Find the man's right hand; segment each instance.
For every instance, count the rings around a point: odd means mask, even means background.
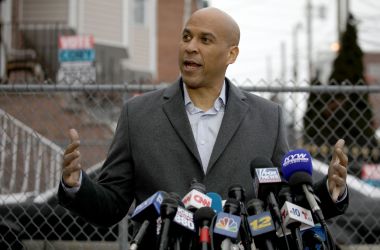
[[[81,170],[81,163],[80,165],[81,158],[79,150],[79,146],[80,144],[78,132],[74,129],[70,129],[69,131],[70,143],[67,147],[64,153],[63,158],[63,169],[62,176],[64,184],[69,187],[77,187],[80,185],[79,181]]]

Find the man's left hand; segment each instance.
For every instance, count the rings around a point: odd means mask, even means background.
[[[343,149],[345,142],[343,139],[339,139],[335,145],[333,155],[330,164],[328,172],[328,186],[329,192],[334,202],[338,201],[338,197],[344,194],[346,187],[347,168],[348,164],[348,159],[347,155],[343,151]]]

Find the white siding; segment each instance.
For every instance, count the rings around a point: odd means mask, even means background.
[[[144,17],[145,15],[143,24],[135,22],[134,14],[134,1],[131,1],[131,5],[129,11],[129,20],[130,24],[129,31],[129,52],[130,50],[129,67],[130,69],[139,71],[148,72],[155,76],[157,70],[156,67],[156,52],[157,48],[156,31],[156,18],[157,4],[156,0],[144,0],[145,2]]]
[[[124,6],[122,0],[82,0],[84,1],[82,17],[82,33],[89,34],[93,34],[95,39],[95,43],[105,43],[122,46],[123,44],[124,26],[123,22],[125,19],[123,18]]]
[[[149,29],[142,26],[134,26],[132,29],[132,34],[131,36],[130,49],[131,56],[130,65],[132,69],[150,72],[150,35],[150,31]]]
[[[61,22],[68,23],[68,0],[22,0],[21,11],[21,17],[22,21],[27,22],[37,22],[41,21],[46,22]]]

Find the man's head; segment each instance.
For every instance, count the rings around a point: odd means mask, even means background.
[[[229,64],[234,63],[238,55],[239,51],[238,46],[240,38],[240,31],[238,26],[231,16],[221,10],[214,8],[204,8],[193,13],[183,29],[182,36],[179,48],[179,65],[183,80],[190,88],[208,87],[219,86],[223,83],[226,70]]]

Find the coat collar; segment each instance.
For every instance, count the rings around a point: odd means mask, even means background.
[[[246,98],[245,94],[228,79],[226,77],[226,93],[227,101],[225,109],[225,112],[219,132],[212,152],[207,170],[208,173],[217,161],[236,132],[245,115],[248,110],[248,104],[245,102]],[[164,90],[163,97],[164,100],[163,105],[163,110],[175,130],[186,146],[198,161],[200,168],[202,169],[200,157],[194,138],[190,124],[184,106],[184,102],[182,84],[182,79],[180,79],[175,83]]]

